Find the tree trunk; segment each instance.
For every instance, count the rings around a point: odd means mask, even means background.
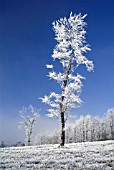
[[[68,75],[69,75],[71,69],[72,57],[70,59],[68,68],[66,69],[65,78],[63,82],[62,94],[61,98],[60,107],[61,121],[61,142],[60,146],[64,146],[65,142],[65,121],[63,107],[63,103],[65,96],[64,95],[66,86],[67,86],[68,79]]]
[[[64,146],[65,142],[65,123],[64,116],[64,112],[61,112],[61,142],[60,146]]]
[[[31,144],[31,135],[29,131],[27,134],[27,144],[25,145],[30,146]]]
[[[32,145],[30,144],[31,140],[30,142],[30,136],[28,136],[27,145],[28,146]]]

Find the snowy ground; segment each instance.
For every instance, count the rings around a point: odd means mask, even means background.
[[[26,147],[18,147],[4,148],[0,149],[0,170],[5,169],[10,170],[19,170],[17,169],[26,170],[77,170],[114,170],[114,141],[104,141],[102,142],[91,142],[72,144],[68,144],[63,148],[58,148],[58,145],[45,145]]]

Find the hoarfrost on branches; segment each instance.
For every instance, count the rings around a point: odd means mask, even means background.
[[[49,68],[53,68],[53,65],[51,65],[47,64],[46,67]]]
[[[50,79],[54,79],[55,80],[60,84],[61,92],[60,94],[56,94],[55,92],[51,92],[49,96],[44,96],[44,98],[41,98],[43,102],[51,106],[51,109],[48,109],[48,116],[51,117],[56,117],[61,120],[61,122],[63,126],[63,130],[65,125],[64,123],[66,119],[65,114],[67,118],[69,109],[79,107],[82,102],[80,95],[82,91],[82,86],[83,88],[82,80],[85,78],[79,74],[75,73],[77,68],[81,65],[83,64],[87,67],[87,71],[92,71],[94,67],[93,62],[87,59],[87,58],[84,54],[85,52],[90,51],[90,47],[89,44],[86,44],[85,37],[86,32],[85,27],[87,25],[84,21],[86,15],[82,16],[81,14],[76,15],[76,14],[73,15],[71,11],[69,19],[65,17],[53,22],[53,29],[55,33],[55,38],[57,42],[57,44],[54,49],[53,52],[52,57],[54,60],[57,59],[59,60],[62,66],[63,70],[62,72],[57,73],[54,69],[53,65],[46,65],[47,69],[48,68],[53,70],[51,72],[50,70],[48,75]]]

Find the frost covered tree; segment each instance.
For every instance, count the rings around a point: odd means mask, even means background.
[[[110,138],[114,140],[114,108],[109,108],[111,109],[108,109],[106,114],[107,126],[108,127],[107,130],[109,136],[109,140]]]
[[[19,128],[21,128],[23,126],[25,128],[26,134],[26,145],[29,145],[27,146],[31,145],[31,134],[32,136],[34,126],[39,116],[39,110],[34,107],[31,105],[27,106],[29,107],[23,107],[19,112],[22,120],[23,121],[19,122]]]
[[[44,98],[41,98],[42,102],[46,103],[51,107],[48,111],[48,116],[51,117],[55,117],[61,121],[61,146],[64,146],[65,140],[65,123],[68,118],[68,114],[70,109],[78,107],[82,102],[81,97],[80,99],[80,94],[82,90],[82,85],[83,87],[82,81],[84,77],[77,73],[76,70],[79,66],[83,64],[87,67],[87,71],[92,71],[94,66],[92,61],[88,60],[84,54],[84,52],[90,51],[89,45],[87,43],[86,45],[85,36],[86,32],[85,27],[87,25],[84,21],[86,15],[82,16],[81,14],[76,15],[75,13],[73,16],[72,11],[68,19],[65,17],[53,22],[53,29],[55,33],[55,38],[57,42],[57,44],[54,49],[52,57],[54,60],[57,59],[59,60],[62,67],[61,72],[55,72],[54,69],[53,65],[46,64],[47,68],[52,69],[52,71],[49,71],[49,78],[52,79],[56,80],[60,85],[60,93],[58,94],[54,92],[51,92],[49,96],[44,95]]]

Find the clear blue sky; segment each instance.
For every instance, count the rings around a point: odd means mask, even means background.
[[[0,131],[3,131],[3,125],[7,127],[7,122],[12,119],[19,117],[18,112],[22,107],[31,104],[42,109],[41,114],[46,115],[46,106],[42,104],[38,98],[50,93],[52,91],[59,91],[58,85],[53,81],[49,81],[48,76],[47,78],[48,71],[44,65],[53,63],[51,58],[52,52],[56,42],[54,39],[54,33],[52,29],[52,22],[64,16],[68,17],[71,11],[74,13],[88,14],[86,21],[88,25],[86,39],[91,46],[92,51],[86,55],[95,63],[95,69],[93,73],[88,73],[84,67],[81,67],[79,73],[86,77],[83,88],[82,99],[84,103],[81,108],[74,111],[78,114],[85,114],[102,115],[110,107],[114,107],[114,0],[0,0],[0,112],[1,122]],[[2,119],[6,120],[3,123]]]

